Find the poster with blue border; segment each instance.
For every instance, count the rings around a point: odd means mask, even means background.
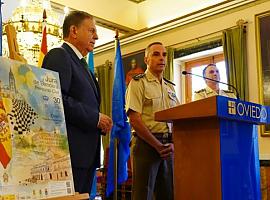
[[[0,58],[0,199],[14,199],[18,200],[37,199],[43,199],[60,196],[73,195],[74,191],[70,158],[66,128],[58,73],[44,69],[39,68],[1,57]]]

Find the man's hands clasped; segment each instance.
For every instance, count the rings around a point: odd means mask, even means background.
[[[110,132],[113,125],[113,123],[112,119],[108,116],[104,114],[100,113],[98,126],[97,127],[101,129],[102,133],[106,134],[105,135]]]
[[[174,144],[172,143],[165,143],[167,144],[163,144],[157,149],[159,150],[157,150],[160,155],[160,156],[162,159],[166,159],[170,157],[174,152]]]

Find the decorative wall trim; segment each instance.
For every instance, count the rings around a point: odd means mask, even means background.
[[[266,160],[270,161],[270,154],[260,154],[259,157],[260,160]]]

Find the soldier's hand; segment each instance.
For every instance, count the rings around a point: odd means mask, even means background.
[[[99,122],[97,127],[101,129],[102,133],[106,134],[105,135],[110,132],[111,129],[113,124],[112,119],[108,116],[104,114],[100,113]]]
[[[164,159],[166,159],[170,157],[174,152],[174,147],[173,143],[166,143],[168,144],[163,144],[162,149],[160,149],[159,153],[161,158]]]

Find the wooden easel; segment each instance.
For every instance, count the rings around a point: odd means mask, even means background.
[[[20,54],[17,41],[16,32],[14,26],[10,25],[6,25],[5,30],[7,34],[8,45],[9,47],[9,58],[25,63],[27,63],[27,60]],[[90,194],[86,193],[83,194],[75,193],[75,195],[66,196],[51,198],[46,199],[48,200],[89,200],[89,195]]]
[[[18,44],[17,41],[16,32],[14,26],[13,26],[9,24],[5,26],[5,32],[6,30],[8,44],[9,50],[9,58],[25,63],[27,63],[27,61],[19,52]]]

